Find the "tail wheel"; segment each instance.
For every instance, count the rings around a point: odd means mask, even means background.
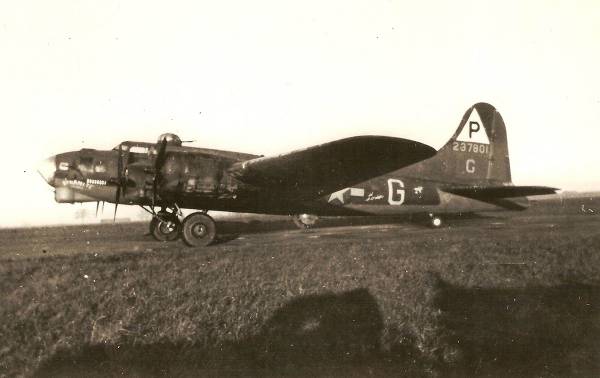
[[[440,217],[435,215],[431,215],[430,224],[432,228],[440,228],[443,224],[443,219]]]
[[[296,226],[301,229],[308,229],[313,227],[316,225],[318,218],[316,215],[308,214],[299,214],[293,216],[293,220]]]
[[[175,214],[165,213],[167,214],[159,214],[159,217],[155,217],[151,220],[150,225],[150,232],[153,237],[158,241],[173,241],[178,239],[180,232],[181,227],[181,223]]]
[[[194,247],[207,246],[213,242],[216,236],[216,225],[213,219],[209,216],[201,212],[197,212],[189,215],[183,220],[181,230],[181,235],[184,242],[188,245]]]

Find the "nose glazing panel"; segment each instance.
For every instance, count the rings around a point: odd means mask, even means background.
[[[53,184],[54,177],[56,169],[56,161],[55,156],[51,156],[40,163],[37,168],[38,172],[42,177],[49,185]]]

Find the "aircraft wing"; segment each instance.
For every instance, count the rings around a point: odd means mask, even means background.
[[[271,191],[276,191],[285,198],[300,200],[312,199],[389,172],[397,170],[435,155],[436,150],[429,146],[415,141],[398,138],[379,136],[359,136],[339,140],[273,157],[263,157],[236,163],[228,170],[240,181]]]

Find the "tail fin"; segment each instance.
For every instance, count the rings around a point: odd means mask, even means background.
[[[511,185],[511,175],[506,130],[504,122],[500,114],[492,105],[485,103],[477,103],[468,109],[464,115],[454,135],[438,152],[434,157],[426,161],[422,169],[424,174],[436,180],[451,184],[459,184],[476,186],[505,185]]]

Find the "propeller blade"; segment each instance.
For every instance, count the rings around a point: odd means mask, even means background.
[[[120,202],[121,194],[121,190],[122,190],[121,186],[119,186],[116,188],[115,205],[114,210],[113,221],[116,221],[116,218],[118,206]]]
[[[157,156],[155,162],[155,169],[157,173],[163,165],[166,159],[167,138],[163,138],[158,147]]]
[[[119,203],[123,184],[122,175],[123,164],[122,159],[122,145],[119,145],[119,151],[118,149],[119,154],[117,164],[117,186],[115,196],[115,206],[114,211],[113,222],[116,221],[116,216]]]
[[[160,172],[166,160],[167,139],[163,138],[161,142],[158,144],[156,160],[155,159],[154,174],[153,185],[152,204],[153,208],[155,206],[157,198],[157,191],[158,183],[160,179]]]
[[[118,206],[120,202],[121,192],[121,187],[120,185],[116,188],[115,203],[114,212],[113,221],[116,221],[116,217]]]
[[[155,177],[153,181],[152,201],[152,207],[154,208],[156,201],[157,182],[157,177],[155,174]]]
[[[97,219],[99,207],[100,203],[100,201],[97,201],[96,210],[95,215]]]

